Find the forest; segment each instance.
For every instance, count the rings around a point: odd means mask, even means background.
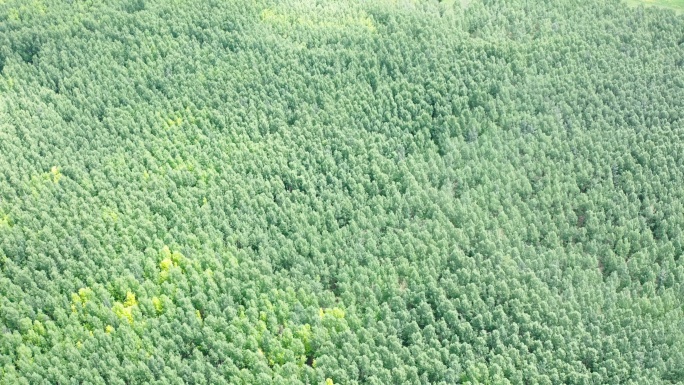
[[[684,11],[684,0],[626,0],[628,4],[635,6],[645,5],[646,6],[652,6],[670,9],[680,13]]]
[[[0,0],[0,384],[374,384],[684,384],[684,14],[671,9],[611,0],[196,0]]]

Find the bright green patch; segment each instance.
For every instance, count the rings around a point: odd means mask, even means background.
[[[119,217],[119,216],[116,210],[109,208],[105,208],[103,209],[103,213],[102,215],[105,220],[113,222],[117,222]]]
[[[137,305],[138,304],[135,294],[129,291],[127,294],[126,298],[124,302],[124,306],[127,307],[132,307]]]
[[[366,12],[361,10],[348,9],[336,6],[330,5],[323,7],[318,7],[307,2],[303,2],[296,7],[281,7],[280,9],[268,8],[264,9],[260,14],[262,21],[273,25],[286,26],[300,26],[312,29],[320,29],[333,30],[360,27],[370,32],[375,32],[376,28],[374,22]]]
[[[8,228],[13,226],[12,220],[11,220],[10,216],[1,212],[0,213],[0,228],[5,227],[7,227]]]
[[[112,309],[115,314],[121,319],[125,319],[130,324],[134,324],[133,310],[138,304],[136,299],[135,294],[129,291],[127,294],[124,303],[116,302]]]
[[[62,175],[58,167],[57,166],[53,166],[51,169],[50,174],[54,183],[58,183],[62,176]]]
[[[36,17],[45,15],[47,12],[47,8],[42,1],[33,1],[31,2],[14,2],[15,7],[7,9],[6,14],[7,19],[13,21],[30,21]],[[5,1],[0,1],[0,5],[6,3]]]
[[[157,314],[161,314],[163,311],[163,304],[161,300],[157,297],[153,297],[152,300],[153,305],[157,313]]]
[[[333,317],[334,318],[341,319],[345,317],[345,311],[337,307],[333,307],[335,308],[320,308],[319,311],[319,315],[322,319],[325,315],[329,315]]]

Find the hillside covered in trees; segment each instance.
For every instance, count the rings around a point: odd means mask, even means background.
[[[684,16],[669,10],[628,6],[616,0],[323,1],[143,0],[1,0],[0,5],[0,384],[682,384],[684,375]]]

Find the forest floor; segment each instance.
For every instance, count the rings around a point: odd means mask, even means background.
[[[655,6],[672,9],[679,13],[684,12],[684,0],[627,0],[627,4],[634,6],[641,4],[648,6]]]

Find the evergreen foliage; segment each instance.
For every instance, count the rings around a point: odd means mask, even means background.
[[[0,4],[0,384],[677,384],[684,378],[684,17],[660,8],[631,8],[620,2],[568,0],[372,1],[2,0]]]

